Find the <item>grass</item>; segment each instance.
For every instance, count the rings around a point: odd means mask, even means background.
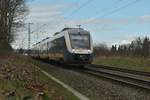
[[[35,61],[30,58],[23,56],[17,55],[13,55],[12,57],[8,59],[7,63],[3,64],[3,65],[0,70],[0,100],[34,100],[37,98],[37,94],[40,92],[44,93],[43,97],[42,95],[43,100],[78,100],[78,98],[64,88],[63,87],[52,80],[50,79],[38,70],[33,63]],[[14,91],[15,93],[15,94],[10,96],[6,94],[8,94]],[[5,78],[2,76],[9,76],[9,78]],[[23,98],[25,99],[22,99]]]
[[[97,64],[109,66],[115,67],[128,69],[140,71],[150,72],[150,58],[148,59],[139,58],[129,57],[109,57],[101,56],[103,57],[98,57],[94,59],[93,64]]]

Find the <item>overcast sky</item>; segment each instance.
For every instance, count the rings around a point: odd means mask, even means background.
[[[30,36],[32,37],[31,44],[33,44],[37,41],[39,41],[43,39],[44,38],[52,36],[55,32],[59,31],[65,27],[75,27],[80,24],[82,25],[81,27],[91,32],[93,39],[94,43],[106,43],[107,45],[127,43],[139,36],[149,36],[150,38],[150,0],[33,0],[32,2],[28,2],[29,10],[30,10],[29,14],[26,19],[26,23],[30,22],[34,24],[31,25],[31,31],[36,31]],[[26,48],[27,46],[27,29],[23,29],[25,30],[20,31],[17,37],[17,39],[13,46],[18,47],[22,47]]]

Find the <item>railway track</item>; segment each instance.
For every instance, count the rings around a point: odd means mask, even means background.
[[[112,67],[100,65],[93,65],[93,64],[85,66],[85,67],[80,69],[79,67],[77,68],[74,66],[66,65],[54,63],[55,64],[51,64],[53,65],[60,68],[63,68],[76,71],[82,73],[89,74],[93,76],[99,77],[103,77],[111,80],[116,81],[120,83],[122,83],[136,87],[148,90],[149,92],[150,88],[150,73],[146,72],[137,71],[131,70],[123,69]]]
[[[122,68],[113,67],[101,65],[97,65],[91,64],[90,66],[94,67],[95,68],[100,68],[113,70],[118,71],[129,73],[134,74],[145,76],[149,76],[150,78],[150,72],[139,71],[126,69]]]
[[[116,82],[123,83],[129,85],[131,85],[135,87],[141,88],[143,89],[150,90],[150,73],[147,73],[146,71],[146,73],[138,71],[129,70],[117,68],[110,67],[97,65],[89,65],[84,67],[86,68],[83,71],[84,73],[92,75],[99,77],[102,77],[113,80],[114,81],[118,81]]]

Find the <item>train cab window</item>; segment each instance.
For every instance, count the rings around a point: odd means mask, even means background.
[[[70,34],[70,40],[72,48],[73,49],[90,49],[90,35],[88,34],[79,34],[75,33],[77,34]]]

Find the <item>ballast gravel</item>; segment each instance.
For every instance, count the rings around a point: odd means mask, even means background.
[[[68,85],[80,92],[84,95],[88,97],[92,100],[150,100],[150,91],[147,91],[142,89],[138,89],[134,87],[128,86],[127,85],[115,82],[102,78],[98,78],[85,74],[81,72],[79,72],[73,69],[67,68],[57,67],[54,65],[49,64],[41,62],[35,62],[35,64],[39,66],[39,67],[55,77],[63,82]],[[58,64],[57,66],[59,66]]]

